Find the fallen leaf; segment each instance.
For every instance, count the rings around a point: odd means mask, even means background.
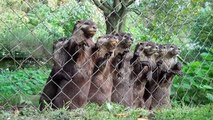
[[[121,113],[119,114],[115,114],[116,117],[127,117],[128,115],[129,114]]]
[[[148,118],[139,118],[136,120],[148,120]]]

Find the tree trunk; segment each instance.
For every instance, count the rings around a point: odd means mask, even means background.
[[[121,18],[119,22],[119,25],[118,32],[122,32],[125,31],[125,27],[126,19],[126,14],[121,16],[124,16],[122,17]]]
[[[119,28],[118,24],[119,20],[120,22],[119,15],[113,12],[113,13],[108,14],[104,14],[105,18],[106,28],[106,34],[110,34],[113,33],[118,32],[118,28]]]
[[[123,32],[125,28],[126,16],[126,11],[125,7],[122,7],[119,12],[114,12],[113,10],[113,12],[108,14],[104,14],[105,17],[106,29],[107,27],[106,32],[108,34],[118,32]]]
[[[118,0],[114,0],[112,4],[108,3],[110,2],[99,0],[93,0],[93,3],[98,7],[104,12],[105,21],[106,25],[106,34],[108,34],[118,32],[123,32],[125,28],[126,16],[127,11],[127,7],[131,5],[131,4],[135,2],[135,0],[123,0],[125,1]]]

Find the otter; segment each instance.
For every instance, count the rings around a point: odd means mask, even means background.
[[[67,47],[68,38],[62,38],[55,42],[54,41],[53,48],[53,67],[51,71],[50,75],[47,80],[46,84],[44,88],[39,101],[40,105],[40,110],[43,110],[45,108],[45,104],[50,104],[50,106],[55,107],[53,106],[52,105],[52,100],[55,96],[57,91],[58,85],[61,79],[65,77],[61,71],[63,71],[63,67],[62,67],[65,63],[67,61],[68,55],[66,52],[65,48]]]
[[[134,97],[134,107],[145,107],[144,99],[143,98],[145,91],[145,86],[147,83],[147,82],[152,80],[152,76],[153,72],[156,68],[156,63],[155,63],[157,55],[156,54],[158,51],[158,47],[155,43],[151,42],[144,42],[143,45],[144,46],[143,49],[142,54],[140,56],[140,61],[135,65],[135,69],[138,65],[140,67],[137,71],[133,71],[132,79],[134,79],[134,89],[133,93]]]
[[[131,58],[133,57],[131,52],[129,50],[130,47],[133,42],[133,39],[130,33],[116,33],[115,36],[118,36],[120,40],[120,42],[117,48],[114,52],[114,57],[112,60],[112,65],[114,69],[112,73],[113,87],[112,91],[111,100],[113,102],[122,104],[126,106],[132,106],[133,96],[133,86],[130,80],[130,76],[132,69],[130,62]]]
[[[167,54],[162,57],[161,61],[161,65],[159,66],[157,74],[157,78],[155,78],[155,80],[157,84],[155,88],[156,89],[152,91],[152,101],[150,107],[150,109],[156,108],[167,107],[171,107],[170,98],[170,91],[172,83],[172,80],[175,75],[179,75],[182,76],[181,67],[183,66],[177,60],[177,55],[180,54],[180,49],[175,45],[169,45],[168,43],[167,48]]]
[[[83,106],[86,102],[88,100],[86,100],[88,93],[90,85],[89,77],[92,73],[92,70],[94,66],[91,56],[93,52],[93,49],[95,45],[93,41],[92,42],[92,38],[95,34],[97,30],[96,24],[93,21],[89,20],[81,20],[76,23],[74,27],[73,34],[67,41],[66,39],[66,43],[63,47],[67,54],[66,54],[67,59],[63,66],[62,67],[63,70],[57,73],[56,74],[55,76],[58,74],[63,77],[56,77],[57,79],[53,79],[52,81],[59,81],[57,84],[57,88],[54,88],[54,89],[58,89],[56,93],[50,93],[53,91],[49,91],[53,88],[47,88],[43,90],[50,92],[49,93],[53,94],[52,98],[49,100],[53,101],[53,107],[56,108],[60,108],[62,107],[69,102],[70,102],[69,107],[70,109],[79,107]],[[41,98],[39,103],[46,102],[50,102],[45,99]]]
[[[158,76],[160,72],[159,69],[160,71],[160,67],[162,64],[162,58],[166,55],[168,51],[167,49],[167,45],[159,45],[159,49],[156,59],[156,63],[157,67],[155,71],[154,71],[152,75],[153,79],[152,80],[147,82],[145,88],[144,98],[145,106],[147,109],[151,109],[150,108],[152,101],[153,97],[152,95],[154,91],[155,91],[158,86],[158,81],[157,83]]]
[[[111,92],[110,88],[112,87],[111,81],[109,81],[108,77],[110,74],[110,68],[107,63],[107,62],[116,46],[118,45],[119,41],[118,42],[118,37],[111,35],[107,35],[105,36],[99,37],[97,42],[96,45],[98,48],[97,52],[95,54],[97,60],[96,61],[95,67],[93,71],[92,79],[91,80],[91,84],[88,97],[88,101],[91,102],[97,103],[100,105],[106,102],[110,102]]]

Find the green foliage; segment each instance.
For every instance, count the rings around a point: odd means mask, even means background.
[[[83,119],[88,120],[86,119],[93,120],[110,120],[135,120],[138,118],[151,119],[151,117],[157,120],[168,120],[172,119],[177,120],[182,119],[201,120],[212,120],[213,118],[212,111],[213,113],[212,105],[210,104],[208,105],[191,108],[185,106],[183,107],[179,107],[171,109],[159,110],[153,110],[154,114],[149,111],[147,111],[143,109],[134,109],[126,108],[120,105],[116,104],[111,104],[113,108],[110,112],[105,105],[100,106],[96,104],[89,104],[83,108],[75,109],[76,110],[69,111],[64,108],[56,110],[49,110],[41,112],[36,108],[34,107],[25,107],[19,111],[20,110],[14,111],[16,112],[6,111],[0,111],[0,119],[18,119],[16,120],[25,119],[30,119],[51,120],[78,120]]]
[[[201,61],[195,61],[190,63],[186,66],[183,67],[184,76],[183,78],[179,77],[174,80],[173,90],[172,94],[173,98],[175,101],[180,103],[193,105],[204,104],[212,103],[213,101],[213,70],[212,66],[213,58],[213,53],[209,51],[210,52],[202,53],[201,56],[204,59]]]
[[[212,46],[213,38],[213,11],[212,9],[207,7],[208,8],[205,8],[201,9],[201,10],[195,18],[195,23],[192,27],[192,32],[193,34],[191,36],[192,39],[198,42],[202,45],[205,45],[210,47]]]
[[[166,109],[158,111],[156,111],[156,119],[159,120],[169,120],[167,119],[176,120],[211,120],[213,119],[213,115],[211,114],[213,111],[213,105],[211,104],[208,105],[202,106],[191,108],[193,107],[185,107],[187,106],[181,107],[170,109]]]
[[[203,52],[205,48],[209,48],[212,44],[213,37],[212,30],[213,23],[212,8],[208,7],[204,7],[207,2],[199,0],[189,2],[182,0],[175,2],[171,0],[166,1],[162,0],[145,0],[140,2],[139,6],[135,5],[130,6],[130,9],[135,7],[140,9],[141,13],[133,12],[129,12],[127,15],[125,31],[132,33],[135,39],[134,45],[135,44],[140,41],[150,40],[160,43],[174,43],[182,47],[184,59],[188,61],[193,61],[188,65],[183,67],[183,71],[185,74],[184,78],[175,77],[172,93],[173,101],[179,103],[190,105],[207,104],[213,102],[213,70],[212,65],[213,57],[213,49],[207,52]],[[99,32],[97,36],[105,33],[104,18],[97,8],[89,2],[77,3],[76,0],[71,0],[60,5],[53,9],[46,3],[42,3],[35,0],[29,0],[34,2],[27,3],[20,0],[4,0],[0,2],[0,57],[3,57],[7,55],[27,57],[31,55],[34,57],[38,58],[49,55],[51,51],[53,41],[57,40],[58,38],[70,36],[75,22],[81,19],[93,19],[98,24]],[[49,71],[41,69],[37,70],[33,69],[23,69],[25,70],[9,71],[2,71],[0,74],[0,85],[2,86],[0,89],[0,104],[12,98],[16,98],[12,95],[17,92],[18,96],[36,95],[42,88],[46,80]],[[199,41],[203,46],[197,46],[195,42]],[[110,110],[112,106],[108,105],[108,109]],[[212,1],[207,3],[212,5]],[[203,54],[199,54],[202,50]]]
[[[47,5],[45,4],[39,3],[32,8],[27,14],[29,18],[29,24],[31,24],[38,27],[40,29],[44,29],[49,32],[51,33],[49,34],[56,36],[56,38],[62,37],[65,36],[70,36],[72,30],[74,25],[77,20],[86,19],[88,18],[90,13],[90,9],[87,8],[87,6],[82,6],[75,2],[75,0],[73,0],[70,2],[65,4],[58,7],[57,9],[53,10]]]
[[[85,3],[84,5],[78,4],[75,0],[71,0],[71,1],[65,4],[58,6],[57,9],[52,10],[47,4],[42,3],[38,2],[33,4],[30,10],[26,12],[19,9],[15,14],[16,9],[11,7],[11,9],[6,9],[1,15],[0,13],[1,18],[0,27],[0,57],[9,54],[15,56],[17,52],[25,57],[32,55],[37,58],[47,56],[48,52],[51,52],[52,48],[53,41],[54,41],[61,37],[70,36],[74,25],[76,21],[84,19],[89,19],[91,15],[93,9],[89,9],[91,6],[91,4]]]
[[[50,45],[48,44],[52,43],[53,36],[47,36],[50,34],[46,31],[41,29],[39,30],[30,31],[30,29],[29,28],[25,26],[20,26],[22,27],[17,27],[13,28],[10,32],[6,32],[0,37],[1,45],[2,46],[0,49],[1,53],[0,56],[3,56],[9,54],[13,56],[20,57],[27,57],[31,55],[38,58],[42,56],[44,56],[45,52],[46,52],[43,47],[41,47],[42,44],[45,48],[49,48],[50,50]]]
[[[26,69],[14,71],[9,71],[5,70],[1,71],[0,76],[0,97],[0,104],[7,103],[5,102],[9,103],[12,102],[11,104],[15,104],[13,102],[18,102],[19,103],[21,101],[15,101],[13,100],[22,99],[19,97],[33,95],[38,95],[39,93],[42,89],[44,85],[49,74],[49,70],[48,70],[44,68],[28,68],[30,69]]]
[[[89,104],[83,108],[76,109],[71,111],[69,111],[65,108],[60,109],[52,111],[53,110],[49,110],[42,112],[38,111],[38,109],[32,107],[24,108],[16,114],[18,115],[10,116],[13,114],[12,113],[5,111],[1,111],[0,114],[0,119],[1,117],[5,119],[9,117],[12,117],[14,119],[22,118],[23,119],[31,118],[36,119],[42,119],[44,118],[52,120],[59,119],[65,120],[76,119],[76,120],[83,119],[98,119],[96,120],[103,119],[108,119],[112,120],[123,119],[136,119],[139,117],[146,117],[149,113],[149,112],[143,109],[137,109],[125,108],[124,106],[116,104],[111,104],[111,105],[113,109],[109,111],[106,105],[107,104],[100,106],[96,104]]]

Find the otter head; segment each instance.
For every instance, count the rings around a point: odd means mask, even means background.
[[[158,45],[152,42],[146,42],[144,49],[144,53],[148,56],[155,54],[157,54],[159,50],[159,49]]]
[[[171,44],[167,45],[168,54],[167,52],[167,54],[172,57],[177,55],[180,54],[180,47],[179,49],[176,45]]]
[[[96,47],[101,48],[101,47],[111,52],[112,52],[112,49],[113,51],[118,44],[119,42],[119,40],[117,36],[109,35],[105,35],[107,36],[103,36],[99,37],[96,43]]]
[[[97,26],[96,25],[93,21],[89,20],[79,20],[81,21],[77,21],[77,23],[76,23],[74,28],[74,32],[80,30],[82,30],[84,34],[85,37],[89,38],[94,36],[97,30]]]
[[[119,42],[118,46],[122,48],[126,48],[126,49],[130,48],[131,44],[133,43],[133,39],[130,33],[115,33],[117,34],[113,34],[118,37],[119,41]]]
[[[159,52],[158,50],[159,57],[165,56],[168,52],[167,45],[159,45]]]
[[[138,56],[142,56],[144,49],[146,45],[146,42],[140,42],[142,43],[138,43],[135,48],[134,55]]]

